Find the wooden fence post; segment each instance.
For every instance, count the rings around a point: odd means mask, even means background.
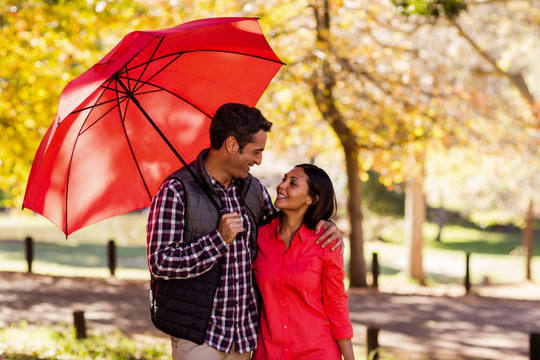
[[[34,248],[33,239],[30,237],[26,237],[24,242],[25,252],[27,264],[27,271],[28,273],[32,273],[32,264],[34,256]]]
[[[379,266],[378,259],[378,253],[372,253],[372,286],[373,288],[378,289]]]
[[[379,328],[375,326],[371,325],[367,327],[366,349],[367,347],[367,359],[370,360],[378,360],[379,358],[378,354],[379,352],[379,345],[378,340]]]
[[[116,261],[116,248],[114,240],[109,240],[108,245],[108,265],[110,272],[111,276],[115,277]]]
[[[530,336],[530,360],[540,360],[540,333],[531,333]]]
[[[84,315],[84,311],[73,311],[73,315],[75,331],[75,335],[76,339],[79,339],[86,338],[86,328]]]
[[[466,270],[464,282],[465,290],[466,294],[468,294],[469,293],[471,288],[470,275],[470,252],[466,252]]]

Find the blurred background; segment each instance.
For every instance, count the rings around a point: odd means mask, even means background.
[[[4,0],[0,6],[0,27],[3,40],[0,59],[0,270],[25,271],[24,238],[31,237],[35,243],[33,272],[62,275],[107,276],[106,244],[114,239],[119,255],[117,277],[148,278],[145,255],[146,209],[106,220],[71,234],[69,238],[43,217],[21,207],[27,179],[38,145],[55,116],[58,99],[65,84],[102,58],[127,32],[171,27],[198,18],[218,16],[256,16],[275,51],[285,64],[257,105],[274,125],[261,166],[253,171],[273,193],[282,175],[296,163],[313,162],[329,172],[337,189],[339,209],[334,220],[346,236],[348,281],[352,288],[370,285],[373,253],[379,254],[381,286],[460,286],[466,273],[466,254],[470,253],[470,276],[478,285],[520,283],[534,284],[540,275],[540,267],[535,261],[540,254],[536,219],[540,209],[539,151],[540,135],[540,1],[452,0],[371,1],[353,0],[156,1],[138,0],[78,1],[56,0]]]
[[[256,106],[274,123],[261,166],[253,170],[273,195],[282,175],[297,163],[310,162],[322,167],[332,176],[340,206],[334,220],[345,235],[347,284],[362,303],[370,293],[361,291],[375,285],[386,294],[417,293],[460,296],[466,293],[532,300],[540,300],[540,245],[537,219],[540,212],[540,35],[540,0],[163,0],[0,0],[0,14],[0,275],[0,297],[10,313],[25,315],[25,302],[7,290],[8,281],[28,293],[28,304],[34,295],[28,270],[28,244],[32,244],[32,273],[42,275],[48,285],[66,282],[49,276],[105,278],[105,286],[119,285],[113,281],[139,280],[142,301],[138,309],[146,306],[146,281],[149,277],[146,265],[146,208],[93,224],[67,236],[47,219],[21,207],[29,172],[40,141],[54,119],[60,94],[67,83],[92,66],[130,31],[168,28],[195,19],[219,16],[257,16],[270,44],[286,66],[282,67]],[[151,338],[145,349],[116,336],[94,337],[85,344],[65,336],[66,328],[29,327],[25,321],[0,332],[0,358],[53,358],[67,353],[64,358],[167,358],[168,347],[164,339]],[[76,277],[64,287],[73,295],[83,291]],[[101,313],[119,299],[97,302],[93,316]],[[115,244],[115,279],[110,276],[110,243]],[[524,355],[526,339],[520,335],[517,346]],[[397,351],[396,358],[405,359],[407,352]],[[89,289],[98,284],[86,278]],[[61,300],[55,298],[46,304],[51,306]],[[492,320],[495,307],[486,312]],[[355,350],[362,343],[355,337]],[[10,311],[11,306],[21,306],[18,311]]]

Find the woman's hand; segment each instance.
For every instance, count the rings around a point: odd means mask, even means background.
[[[354,360],[354,353],[351,339],[349,338],[345,338],[347,339],[341,339],[337,340],[338,346],[342,355],[344,360]]]

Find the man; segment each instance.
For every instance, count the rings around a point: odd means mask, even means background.
[[[218,109],[210,126],[210,149],[203,150],[189,168],[182,168],[167,178],[152,201],[147,230],[147,250],[149,267],[151,274],[151,316],[156,327],[171,336],[173,359],[201,360],[222,359],[249,359],[257,343],[258,301],[251,266],[257,252],[257,228],[276,213],[269,196],[263,185],[248,172],[252,166],[261,164],[263,152],[272,123],[265,119],[258,109],[239,104],[225,104]],[[341,235],[333,223],[318,224],[330,228],[320,238],[326,241],[322,247]]]

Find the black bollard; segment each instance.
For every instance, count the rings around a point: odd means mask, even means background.
[[[84,315],[84,311],[73,311],[73,315],[75,331],[75,335],[76,339],[81,339],[86,338],[86,328]]]
[[[367,353],[367,359],[370,360],[378,360],[379,346],[378,340],[379,328],[375,326],[369,325],[371,326],[368,326],[366,335],[367,335],[366,341]]]
[[[378,259],[378,253],[373,253],[372,256],[372,286],[374,289],[378,289],[379,266]]]
[[[530,360],[540,360],[540,333],[531,333],[530,336]]]
[[[109,240],[108,245],[108,265],[110,272],[111,276],[115,277],[116,261],[116,248],[114,240]]]
[[[470,252],[467,252],[466,255],[466,270],[464,282],[465,290],[466,294],[468,294],[469,293],[471,288],[470,275]]]
[[[32,273],[32,264],[34,256],[34,248],[33,239],[30,237],[26,237],[25,240],[25,252],[27,264],[27,271],[28,273]]]

